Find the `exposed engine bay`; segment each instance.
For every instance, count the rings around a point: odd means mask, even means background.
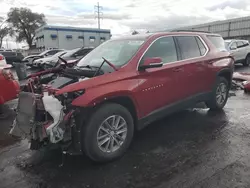
[[[29,139],[31,143],[30,149],[38,149],[49,144],[55,144],[59,143],[64,147],[68,148],[73,142],[80,143],[77,139],[77,135],[73,136],[73,134],[77,134],[79,131],[76,125],[76,119],[80,119],[76,115],[79,110],[72,108],[71,102],[76,98],[84,94],[84,90],[79,90],[75,92],[59,95],[54,95],[56,91],[68,85],[108,73],[102,70],[102,66],[106,60],[104,58],[104,61],[100,67],[93,67],[89,66],[79,67],[67,67],[57,69],[53,69],[53,71],[42,72],[34,77],[32,77],[19,95],[18,105],[16,111],[17,114],[10,132],[10,134],[20,137],[23,136]],[[50,77],[51,81],[47,82]]]

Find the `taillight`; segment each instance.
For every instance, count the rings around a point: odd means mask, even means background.
[[[15,79],[12,73],[9,69],[2,69],[2,73],[4,77],[8,80],[14,80]]]
[[[4,56],[2,55],[0,55],[0,60],[4,60]]]

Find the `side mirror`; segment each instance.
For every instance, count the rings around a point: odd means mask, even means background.
[[[234,46],[232,46],[231,45],[230,50],[236,50],[238,48]]]
[[[161,67],[163,66],[162,59],[159,57],[155,57],[151,58],[146,58],[141,66],[139,66],[139,71],[143,71],[149,68],[156,68]]]

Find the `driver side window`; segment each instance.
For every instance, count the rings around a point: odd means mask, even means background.
[[[237,47],[237,46],[236,42],[233,42],[230,47],[232,49],[238,48]]]
[[[153,43],[146,52],[143,57],[140,63],[141,64],[142,64],[145,58],[149,58],[158,57],[162,58],[163,64],[171,62],[177,61],[177,54],[175,44],[173,37],[165,37],[157,39],[154,43],[153,41]]]

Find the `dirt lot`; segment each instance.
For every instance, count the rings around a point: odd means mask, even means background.
[[[236,91],[235,96],[231,96],[225,108],[225,110],[219,113],[214,113],[206,109],[199,109],[189,110],[179,113],[170,116],[149,126],[136,134],[134,141],[129,150],[123,158],[115,162],[103,165],[91,163],[85,156],[66,156],[64,167],[59,167],[62,158],[60,152],[56,151],[50,151],[32,152],[28,150],[28,144],[26,140],[14,140],[7,135],[8,128],[13,119],[14,115],[10,110],[11,115],[5,120],[0,120],[0,188],[24,187],[55,188],[59,187],[68,188],[80,187],[87,188],[131,188],[135,187],[144,188],[164,188],[171,187],[175,188],[180,187],[186,188],[207,187],[215,188],[216,187],[250,187],[250,102],[249,103],[250,95],[246,95],[241,91]],[[11,108],[15,105],[15,101],[8,104]],[[238,71],[250,71],[239,67]]]

